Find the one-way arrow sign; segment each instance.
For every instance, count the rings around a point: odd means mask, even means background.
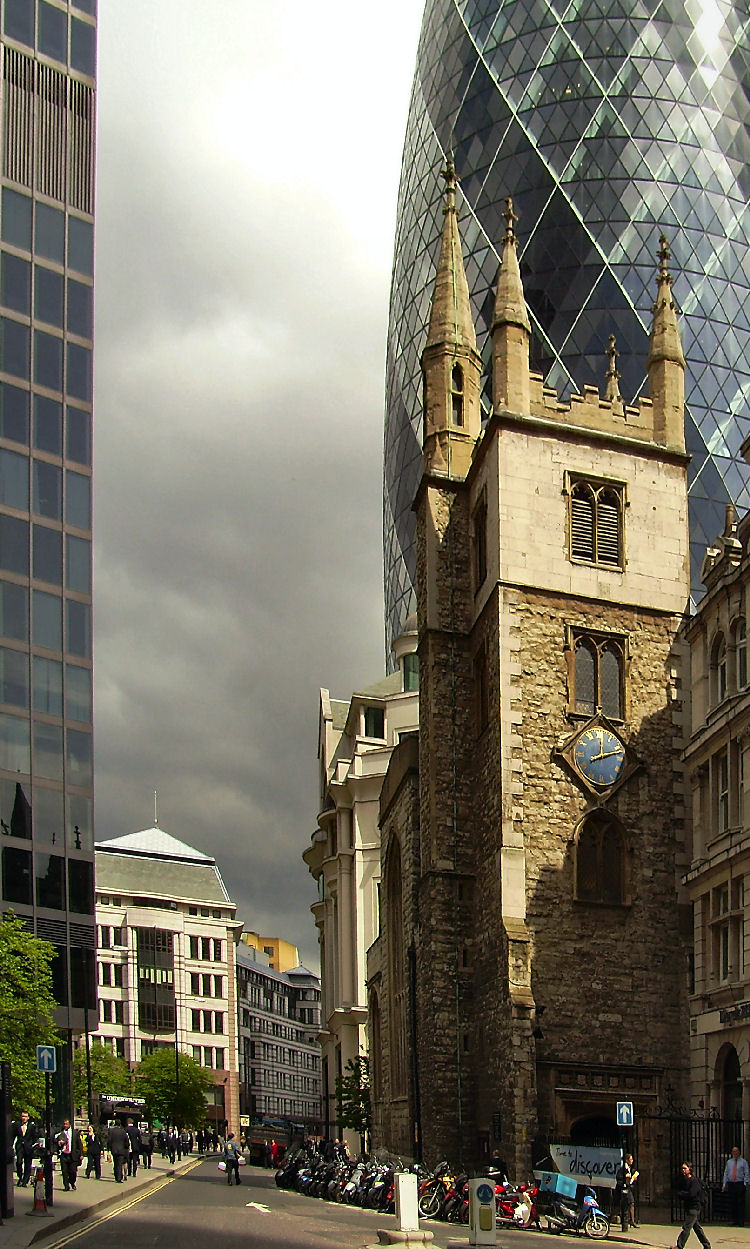
[[[259,1211],[265,1213],[270,1213],[270,1207],[260,1203],[254,1202],[250,1202],[246,1204],[246,1208],[254,1208]]]
[[[37,1070],[45,1073],[52,1074],[56,1072],[56,1052],[54,1046],[48,1046],[40,1045],[36,1047],[36,1062]]]

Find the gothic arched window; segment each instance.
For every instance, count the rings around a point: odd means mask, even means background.
[[[597,812],[586,818],[579,832],[576,847],[576,897],[579,901],[609,904],[623,904],[626,900],[626,864],[622,829],[614,819],[603,812]]]
[[[573,485],[570,492],[570,559],[622,568],[623,558],[622,542],[623,494],[620,487],[581,480]]]
[[[464,425],[464,381],[462,367],[456,363],[452,368],[451,377],[451,388],[452,420],[453,424],[460,427]]]
[[[572,700],[573,709],[577,714],[593,715],[598,706],[611,719],[623,719],[624,657],[623,640],[578,632],[574,639],[574,696]]]

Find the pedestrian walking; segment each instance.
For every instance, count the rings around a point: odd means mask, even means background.
[[[703,1186],[701,1182],[693,1173],[692,1164],[688,1162],[683,1162],[679,1179],[677,1192],[684,1205],[684,1219],[682,1228],[676,1243],[671,1249],[683,1249],[689,1237],[691,1229],[693,1230],[704,1249],[711,1249],[710,1243],[700,1222],[701,1209],[703,1202]]]
[[[18,1186],[28,1186],[30,1178],[33,1154],[39,1135],[39,1128],[27,1111],[22,1111],[18,1120],[12,1124],[12,1137]]]
[[[83,1158],[83,1146],[80,1131],[71,1127],[70,1121],[66,1118],[56,1140],[59,1158],[60,1171],[63,1182],[64,1191],[76,1190],[77,1172]]]
[[[634,1216],[634,1194],[633,1187],[638,1178],[639,1172],[634,1169],[633,1155],[628,1153],[623,1156],[623,1161],[616,1174],[616,1185],[615,1189],[616,1207],[619,1211],[622,1231],[627,1231],[629,1225],[635,1227],[637,1226]]]
[[[227,1184],[231,1185],[232,1181],[232,1174],[234,1173],[236,1186],[240,1184],[239,1168],[240,1150],[233,1133],[230,1132],[224,1147],[223,1154],[223,1158],[226,1169]]]
[[[750,1168],[747,1161],[741,1154],[739,1147],[735,1145],[726,1164],[723,1177],[722,1190],[728,1194],[732,1219],[734,1226],[744,1226],[745,1220],[746,1196],[746,1189],[750,1180]]]
[[[153,1146],[153,1140],[149,1130],[142,1130],[140,1134],[140,1155],[143,1166],[147,1169],[151,1169]]]
[[[138,1166],[140,1159],[140,1142],[141,1136],[140,1131],[133,1122],[132,1120],[128,1120],[126,1130],[130,1144],[128,1156],[127,1174],[129,1178],[136,1178]]]
[[[85,1177],[90,1178],[93,1171],[96,1180],[101,1180],[101,1168],[102,1144],[92,1125],[89,1125],[85,1139],[86,1169]]]
[[[112,1156],[115,1182],[122,1183],[124,1178],[123,1170],[127,1170],[126,1165],[130,1144],[128,1133],[121,1124],[115,1124],[108,1132],[107,1147]]]

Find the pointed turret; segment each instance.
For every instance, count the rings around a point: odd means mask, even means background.
[[[476,348],[476,338],[457,222],[456,195],[457,180],[452,160],[448,159],[443,175],[446,184],[442,241],[433,294],[427,342],[421,358],[424,383],[423,452],[425,470],[464,478],[469,467],[474,446],[481,430],[480,401],[481,361]]]
[[[503,249],[498,281],[492,331],[493,381],[493,404],[496,409],[504,408],[526,414],[530,407],[530,386],[529,353],[531,328],[525,302],[518,261],[515,222],[519,219],[513,209],[512,200],[509,196],[506,200],[506,230],[503,240]]]
[[[675,304],[672,295],[672,278],[667,265],[671,257],[666,237],[661,235],[658,257],[657,297],[653,309],[653,319],[647,368],[650,392],[654,413],[654,437],[656,442],[685,451],[684,427],[684,384],[685,360],[681,344]]]

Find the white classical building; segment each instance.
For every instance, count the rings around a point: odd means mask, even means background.
[[[157,1048],[178,1048],[209,1070],[213,1083],[208,1095],[208,1119],[220,1129],[239,1130],[238,1045],[236,987],[236,945],[242,928],[215,860],[156,827],[97,843],[95,850],[95,872],[99,1013],[99,1026],[92,1039],[109,1046],[132,1065]]]
[[[353,694],[348,702],[331,699],[328,689],[321,689],[318,750],[320,786],[317,828],[303,857],[318,886],[318,899],[312,908],[319,934],[322,990],[321,1031],[324,1135],[344,1136],[353,1151],[359,1150],[359,1136],[339,1129],[336,1122],[335,1078],[346,1071],[349,1062],[367,1053],[366,951],[377,935],[379,926],[380,838],[378,823],[381,788],[393,749],[402,737],[418,729],[418,675],[416,618],[410,617],[393,647],[399,669],[376,684]]]

